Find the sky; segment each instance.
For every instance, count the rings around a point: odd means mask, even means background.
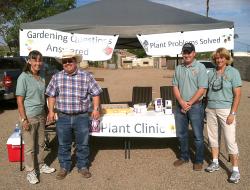
[[[209,0],[209,17],[220,20],[234,21],[235,33],[239,36],[235,40],[235,46],[234,51],[242,51],[246,52],[246,51],[250,52],[250,0]],[[150,0],[153,2],[164,4],[175,7],[181,9],[189,11],[205,16],[206,14],[206,0]],[[77,0],[77,6],[80,6],[89,3],[97,1],[98,0]]]

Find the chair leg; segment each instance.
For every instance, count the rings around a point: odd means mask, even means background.
[[[127,159],[127,138],[124,138],[124,147],[125,155],[125,159]]]
[[[128,140],[128,159],[130,159],[130,155],[131,145],[131,141],[129,137]]]

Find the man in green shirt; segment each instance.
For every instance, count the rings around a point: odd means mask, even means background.
[[[188,162],[190,158],[188,140],[189,142],[188,127],[190,121],[194,133],[196,153],[193,168],[196,171],[201,171],[202,169],[204,157],[204,144],[203,129],[204,109],[201,100],[208,86],[208,79],[206,69],[204,65],[200,63],[195,60],[195,46],[191,43],[185,43],[182,48],[183,63],[176,68],[173,80],[173,91],[178,103],[176,108],[175,117],[176,122],[177,134],[180,144],[180,158],[174,162],[174,166],[178,167]]]

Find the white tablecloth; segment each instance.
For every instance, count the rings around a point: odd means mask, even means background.
[[[118,137],[172,137],[176,137],[175,121],[174,114],[166,115],[162,112],[149,111],[145,113],[132,113],[124,114],[116,115],[118,114],[110,115],[102,115],[100,122],[100,132],[92,132],[91,135],[94,136]]]

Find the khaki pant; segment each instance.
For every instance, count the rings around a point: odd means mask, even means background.
[[[230,113],[230,109],[212,109],[206,108],[207,122],[207,128],[210,145],[212,147],[218,148],[219,146],[219,141],[220,135],[219,131],[222,130],[224,134],[226,147],[229,154],[238,154],[238,147],[236,141],[236,119],[234,119],[233,123],[229,125],[227,124],[226,123],[227,118]]]
[[[25,158],[25,168],[27,172],[31,171],[35,169],[36,164],[40,165],[44,164],[44,160],[45,134],[44,130],[45,128],[45,115],[40,115],[38,116],[32,117],[28,119],[31,125],[30,124],[30,128],[28,131],[24,130],[22,130],[23,138],[25,144],[24,148]]]

